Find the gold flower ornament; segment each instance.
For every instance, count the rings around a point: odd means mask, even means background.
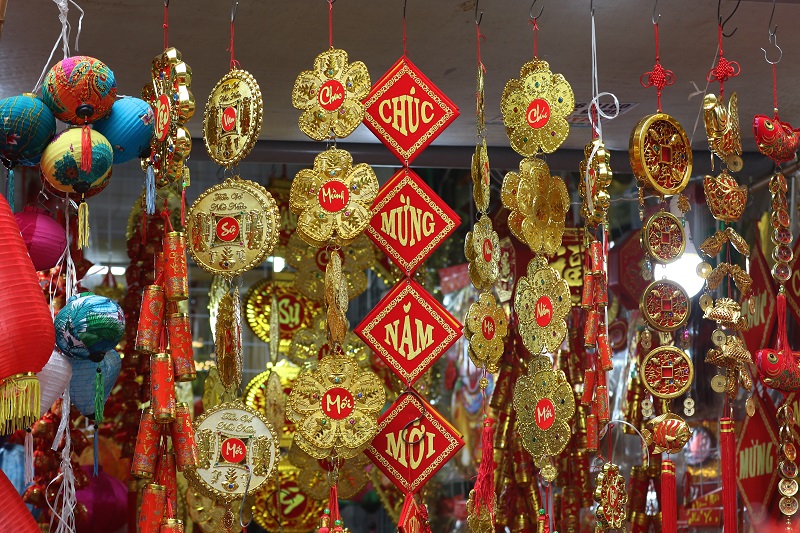
[[[478,300],[472,303],[466,315],[465,322],[465,333],[470,345],[469,352],[470,358],[478,368],[485,368],[489,373],[497,372],[499,360],[503,353],[504,345],[504,339],[508,331],[507,319],[504,311],[490,292],[485,292],[480,295]]]

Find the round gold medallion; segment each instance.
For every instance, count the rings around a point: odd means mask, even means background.
[[[674,331],[684,325],[688,319],[691,309],[691,301],[685,290],[676,282],[664,279],[652,282],[645,290],[640,303],[640,309],[643,316],[649,324],[661,331]]]
[[[190,254],[197,264],[206,271],[229,279],[261,264],[270,253],[277,242],[279,227],[279,211],[272,195],[257,183],[235,176],[206,190],[192,205],[187,216],[187,223]]]
[[[652,350],[645,356],[640,368],[640,375],[645,386],[650,393],[661,399],[669,399],[677,397],[685,393],[691,385],[694,371],[691,359],[684,351],[672,346],[662,346]]]
[[[779,502],[779,506],[781,513],[787,516],[792,516],[797,513],[798,509],[798,500],[794,497],[783,496]]]
[[[779,468],[782,476],[789,478],[795,478],[798,473],[798,468],[795,462],[789,460],[785,461],[781,461],[779,464]]]
[[[779,483],[779,492],[784,496],[791,497],[795,495],[798,491],[798,484],[797,480],[793,479],[781,479]]]
[[[660,263],[670,263],[678,259],[684,252],[686,244],[686,238],[683,225],[677,217],[667,211],[661,211],[651,216],[646,222],[642,236],[642,241],[647,252],[654,260]]]
[[[261,91],[255,79],[249,72],[239,69],[233,69],[217,82],[211,92],[205,109],[203,127],[205,144],[211,159],[219,165],[229,168],[239,163],[253,148],[261,131],[263,112],[263,105]]]
[[[784,443],[781,448],[781,451],[786,458],[790,461],[795,461],[796,457],[796,449],[795,445],[791,442]]]
[[[715,392],[720,393],[726,392],[727,388],[727,380],[726,376],[722,375],[717,375],[712,378],[711,383],[712,388]]]
[[[689,138],[681,125],[672,117],[663,112],[643,117],[631,134],[629,152],[631,163],[635,176],[647,186],[661,195],[672,195],[680,193],[687,185],[691,175],[692,165],[692,152]]]

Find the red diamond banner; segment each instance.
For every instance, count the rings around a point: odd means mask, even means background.
[[[405,499],[398,521],[398,529],[399,533],[421,533],[423,530],[423,520],[420,512],[420,508],[413,494],[408,494]]]
[[[415,394],[409,393],[401,396],[378,420],[378,433],[365,453],[382,472],[404,493],[415,493],[456,453],[465,445],[460,433],[429,404]]]
[[[375,134],[406,166],[446,128],[459,114],[458,108],[404,55],[390,69],[374,86],[364,102],[366,109],[364,122]]]
[[[361,338],[365,341],[403,382],[410,386],[461,336],[461,325],[438,301],[420,287],[416,282],[407,279],[398,283],[378,304],[354,331]]]
[[[460,218],[419,176],[409,169],[401,169],[382,187],[373,205],[373,215],[366,233],[378,247],[404,272],[410,276],[431,254],[460,225]]]

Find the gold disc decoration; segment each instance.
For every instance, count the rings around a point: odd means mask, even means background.
[[[315,58],[313,70],[302,71],[296,79],[292,92],[292,103],[295,108],[303,110],[298,122],[299,129],[312,139],[320,141],[332,135],[339,138],[349,136],[364,119],[365,107],[362,102],[368,94],[372,85],[366,65],[360,61],[348,63],[348,54],[344,50],[332,48],[321,53]]]
[[[594,492],[594,499],[599,505],[595,512],[597,520],[597,526],[595,532],[620,529],[624,527],[628,497],[626,489],[626,481],[619,471],[619,466],[612,463],[605,463],[597,477],[596,488]]]
[[[525,347],[536,357],[544,351],[553,352],[560,346],[567,332],[567,328],[565,319],[571,308],[570,290],[567,282],[561,278],[557,270],[547,265],[542,258],[535,258],[527,266],[527,277],[521,277],[518,282],[514,299],[514,308],[519,321],[519,332]]]
[[[270,193],[257,183],[234,176],[204,191],[187,212],[189,251],[195,262],[206,271],[229,279],[261,264],[271,252],[277,242],[279,225],[279,216],[277,206]]]
[[[657,262],[665,264],[677,260],[684,252],[686,245],[686,237],[683,225],[677,217],[666,211],[660,211],[647,218],[642,235],[642,242],[647,253]]]
[[[300,470],[297,482],[305,494],[317,500],[327,500],[330,496],[329,479],[336,478],[338,495],[340,499],[349,499],[356,495],[366,484],[369,479],[368,473],[365,467],[372,462],[363,452],[350,459],[315,459],[297,446],[291,446],[288,455],[288,460]]]
[[[148,102],[154,110],[154,134],[151,140],[151,158],[142,160],[143,169],[152,163],[157,185],[161,187],[183,178],[185,161],[190,155],[192,144],[191,134],[183,125],[194,116],[195,102],[191,89],[192,70],[182,59],[181,53],[176,48],[169,48],[153,59],[151,69],[152,81],[142,89],[142,99]]]
[[[691,301],[686,292],[680,285],[675,282],[665,279],[652,282],[645,290],[640,303],[640,311],[647,322],[655,328],[661,331],[674,331],[684,325],[688,319],[691,308]]]
[[[211,159],[219,165],[228,168],[236,165],[247,156],[254,146],[261,131],[263,112],[263,103],[260,89],[255,79],[249,72],[239,69],[233,69],[219,80],[211,92],[205,109],[203,127],[205,145]]]
[[[468,529],[469,533],[495,533],[495,523],[493,515],[489,509],[497,509],[497,498],[493,491],[491,498],[493,502],[491,506],[484,504],[476,513],[475,498],[475,490],[471,489],[466,505],[468,515],[467,519]]]
[[[536,59],[521,66],[519,79],[513,79],[506,83],[500,102],[503,120],[512,148],[524,157],[532,156],[539,152],[552,153],[565,141],[569,133],[569,124],[566,118],[573,112],[575,105],[574,95],[571,87],[562,74],[553,74],[547,61]]]
[[[499,275],[500,242],[497,232],[493,229],[491,218],[487,215],[483,214],[475,224],[472,231],[466,234],[464,253],[469,263],[469,274],[472,284],[479,290],[485,290],[491,288],[495,283]]]
[[[579,165],[580,177],[579,194],[582,200],[581,215],[589,226],[596,226],[604,222],[610,205],[610,196],[606,189],[611,183],[613,176],[610,164],[610,153],[606,150],[602,139],[596,138],[584,147],[584,159]]]
[[[349,459],[361,453],[371,442],[377,431],[377,417],[384,405],[386,396],[380,377],[370,371],[360,369],[354,360],[346,356],[335,354],[322,359],[314,371],[300,375],[293,386],[289,399],[287,413],[296,425],[295,443],[310,455],[319,459],[327,458],[334,448],[339,457]]]
[[[670,399],[680,396],[686,392],[691,385],[694,375],[694,368],[690,357],[681,349],[671,346],[661,346],[652,350],[645,355],[640,367],[640,373],[641,379],[647,390],[656,397],[662,399]]]
[[[643,117],[631,134],[629,152],[631,164],[635,175],[639,181],[662,196],[679,194],[687,185],[691,176],[693,158],[689,138],[681,125],[672,117],[661,112]]]
[[[371,167],[364,162],[354,166],[351,154],[345,150],[330,148],[317,155],[314,161],[313,169],[302,169],[294,178],[290,192],[290,209],[298,215],[297,234],[309,244],[319,248],[328,245],[345,246],[351,243],[362,233],[369,223],[372,216],[371,208],[379,189],[377,177]]]
[[[469,342],[469,356],[477,368],[484,368],[491,373],[497,372],[499,360],[503,356],[504,344],[504,338],[508,332],[508,321],[504,310],[498,303],[494,295],[488,291],[480,294],[479,299],[471,304],[464,320],[465,334]]]
[[[245,491],[251,492],[257,490],[273,473],[277,464],[279,453],[278,435],[265,417],[240,401],[234,401],[215,406],[201,414],[194,422],[194,426],[199,458],[197,467],[184,469],[184,473],[192,486],[206,495],[226,502],[241,498]]]
[[[319,360],[334,352],[328,338],[325,314],[321,312],[314,321],[313,326],[301,328],[295,333],[287,354],[290,361],[299,366],[307,366],[315,368]],[[361,368],[369,368],[373,358],[373,353],[357,335],[349,331],[345,335],[341,348],[343,354],[354,359]]]
[[[482,143],[476,146],[475,152],[472,157],[471,171],[471,175],[473,183],[473,196],[478,212],[486,213],[489,208],[490,202],[490,191],[491,177],[486,142],[484,138]]]

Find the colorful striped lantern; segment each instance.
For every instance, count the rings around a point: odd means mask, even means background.
[[[91,137],[91,151],[92,165],[88,171],[82,168],[83,147],[81,129],[73,128],[60,133],[46,148],[41,159],[41,171],[44,178],[56,189],[62,192],[82,195],[87,193],[92,187],[99,185],[110,171],[113,161],[113,150],[111,145],[103,135],[96,132]]]
[[[72,366],[69,359],[64,356],[56,349],[54,349],[48,361],[40,372],[36,373],[40,383],[40,416],[45,413],[70,385],[72,374]]]
[[[98,59],[87,56],[72,56],[59,61],[48,72],[42,85],[42,100],[59,120],[73,124],[82,124],[95,122],[108,114],[116,98],[117,88],[114,73],[107,65]]]
[[[94,131],[103,134],[113,147],[115,164],[123,163],[134,159],[145,158],[150,155],[150,144],[154,129],[154,115],[151,106],[142,99],[131,97],[123,97],[115,102],[108,116],[94,123]]]
[[[109,350],[99,363],[84,359],[72,359],[72,376],[69,384],[71,401],[79,410],[83,414],[88,417],[93,417],[98,421],[102,421],[102,409],[111,393],[121,368],[121,356],[114,350]]]
[[[54,267],[66,249],[67,243],[65,228],[53,219],[47,210],[28,205],[23,211],[14,215],[34,266],[37,271],[46,270]]]
[[[113,349],[122,338],[125,328],[125,319],[121,308],[114,300],[89,292],[83,292],[70,298],[55,318],[56,343],[63,354],[74,359],[88,359],[96,363],[102,361],[105,354]]]

